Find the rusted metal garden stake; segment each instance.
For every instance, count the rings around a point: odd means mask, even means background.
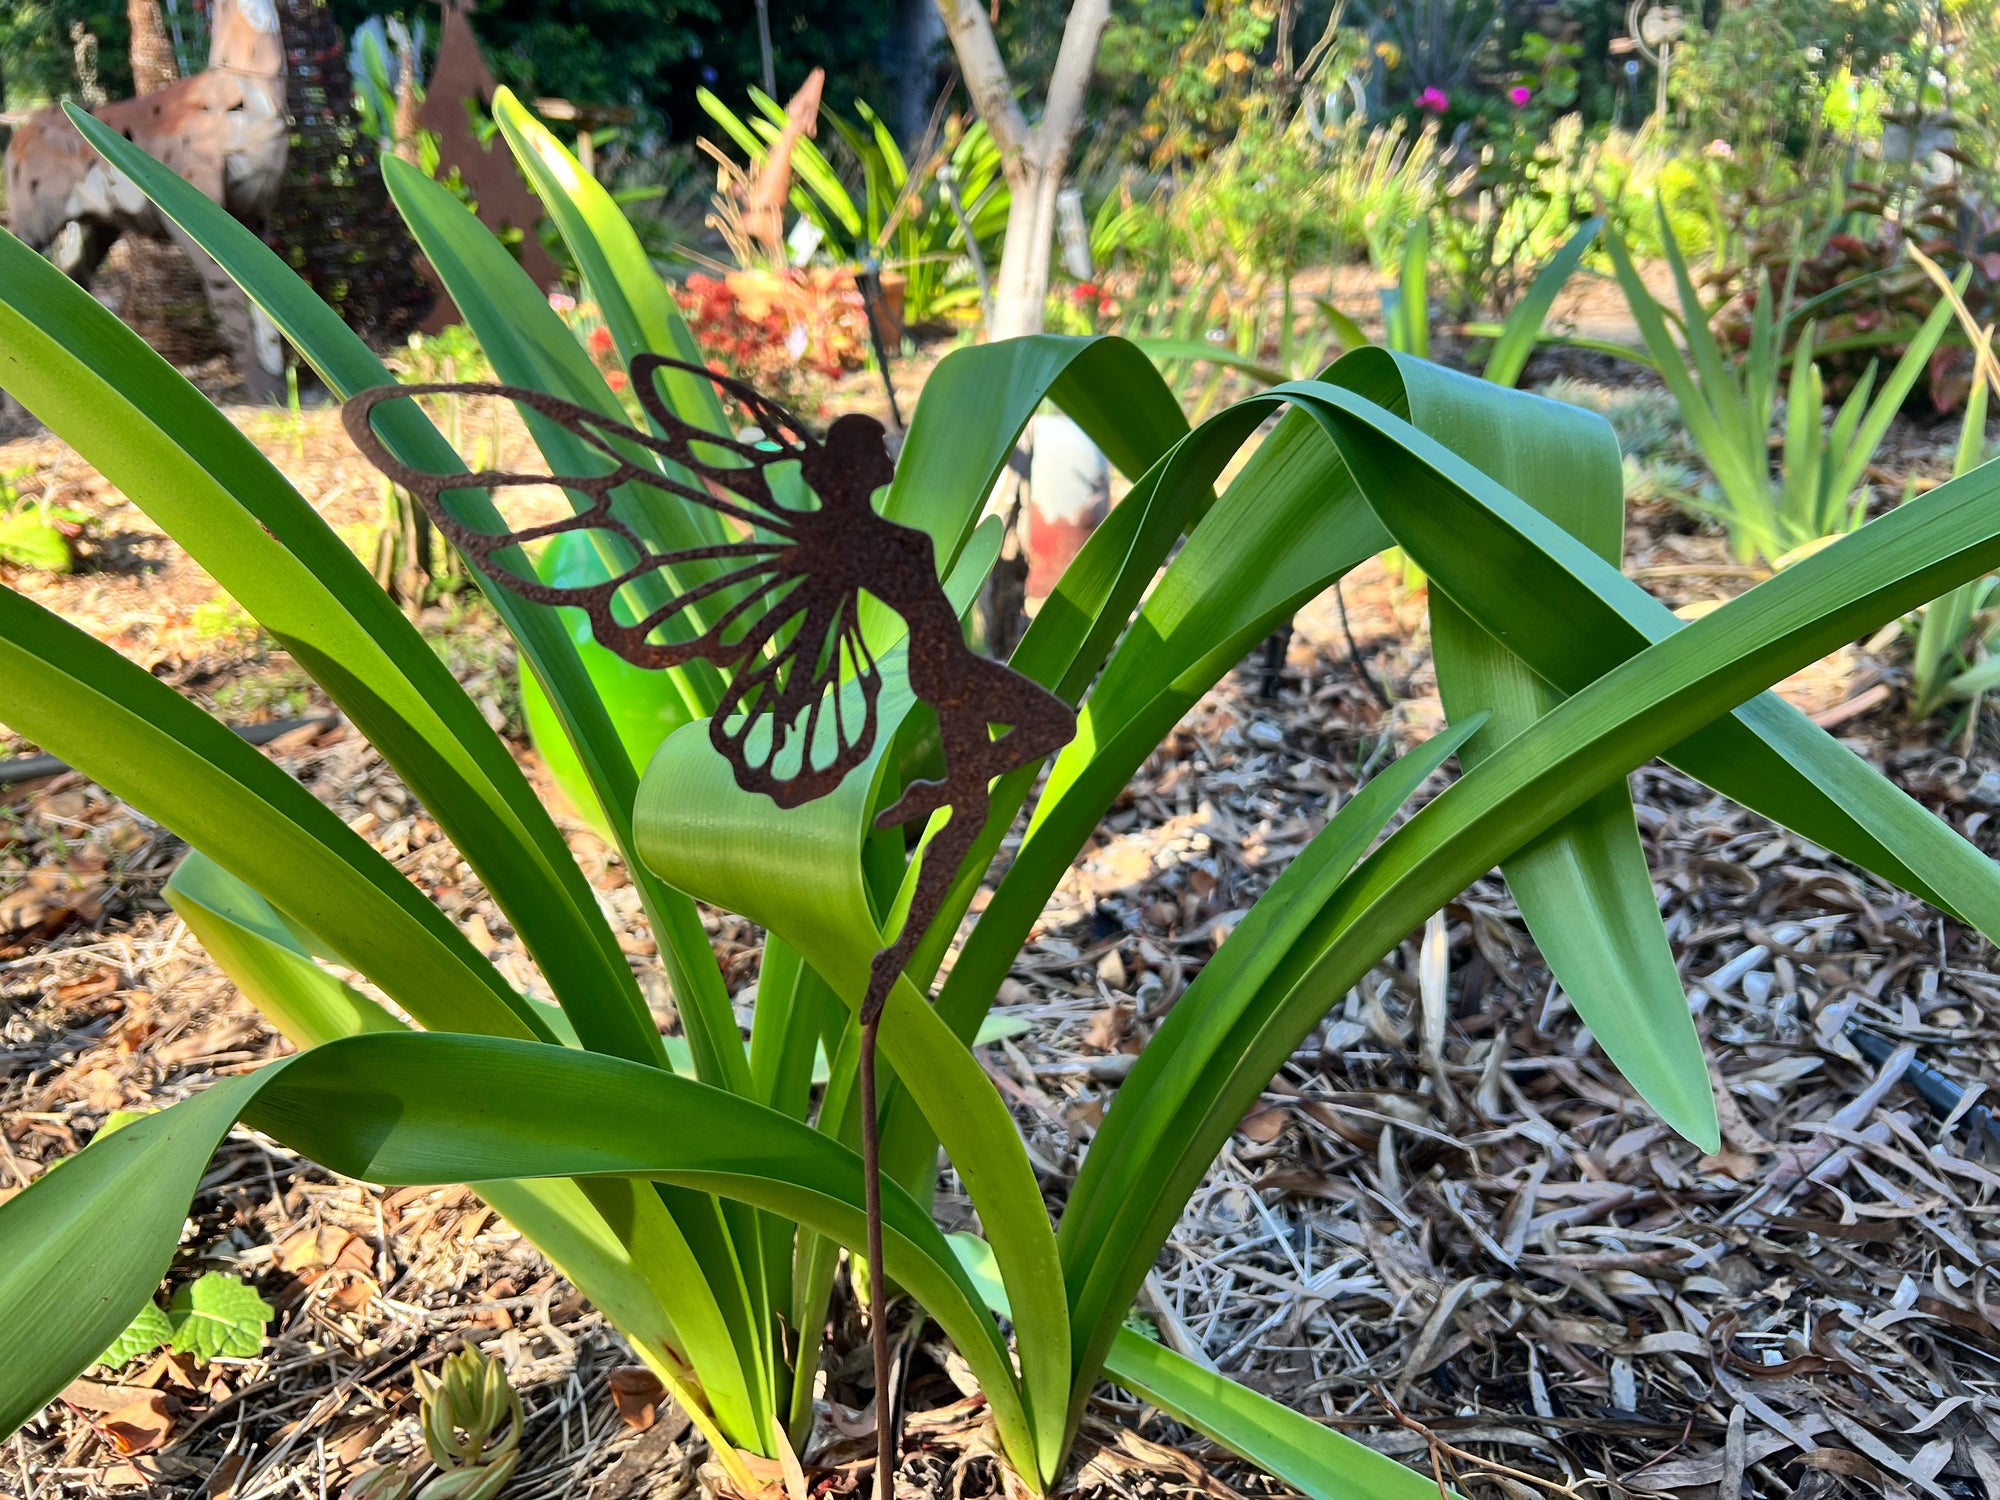
[[[843,415],[818,439],[794,415],[740,382],[664,357],[643,354],[631,365],[631,385],[662,437],[538,391],[505,385],[450,383],[381,387],[355,395],[342,412],[350,436],[372,463],[418,498],[439,528],[490,580],[533,603],[583,609],[598,643],[640,668],[665,669],[701,659],[730,675],[709,731],[740,787],[790,809],[828,794],[868,758],[875,743],[881,675],[861,630],[860,595],[866,591],[900,615],[908,628],[909,687],[936,715],[946,765],[943,780],[914,782],[875,821],[882,830],[947,811],[950,817],[925,853],[906,921],[895,939],[875,954],[861,1005],[859,1077],[880,1493],[892,1497],[896,1455],[885,1312],[876,1044],[884,1009],[914,950],[932,924],[989,813],[990,782],[1055,752],[1074,736],[1076,715],[1064,701],[1025,675],[970,650],[941,581],[930,535],[877,514],[871,497],[894,477],[881,423],[861,414]],[[490,470],[458,475],[429,474],[395,459],[372,429],[372,412],[386,400],[445,393],[512,400],[567,431],[607,460],[603,474],[558,476]],[[745,528],[739,541],[655,553],[612,511],[615,492],[631,483],[650,485],[713,511]],[[559,521],[491,534],[465,525],[442,502],[450,490],[498,491],[553,482],[588,500],[587,507]],[[513,548],[577,530],[609,533],[629,548],[634,562],[604,582],[575,588],[543,584]],[[691,426],[665,406],[655,379],[665,369],[706,377],[740,405],[764,435],[753,442]],[[734,564],[626,626],[613,615],[613,600],[624,587],[660,572],[718,560]],[[793,461],[820,502],[813,511],[790,508],[773,497],[769,470]],[[629,456],[634,448],[659,456],[700,480],[689,485]],[[690,639],[654,640],[671,624]]]

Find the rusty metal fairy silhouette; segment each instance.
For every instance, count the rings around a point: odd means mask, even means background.
[[[942,780],[913,782],[875,822],[885,830],[949,809],[951,816],[925,853],[904,926],[874,958],[861,1008],[860,1088],[881,1484],[886,1495],[895,1453],[884,1309],[875,1042],[887,998],[943,903],[988,814],[991,781],[1059,750],[1076,731],[1072,708],[1034,680],[970,649],[940,580],[930,535],[876,513],[871,497],[894,477],[881,423],[862,414],[841,415],[820,440],[796,417],[749,386],[696,365],[647,354],[632,362],[631,386],[660,436],[535,390],[505,385],[441,383],[380,387],[353,396],[342,413],[350,437],[376,467],[417,496],[441,532],[494,583],[532,602],[583,609],[598,643],[642,668],[665,669],[704,659],[730,676],[709,731],[741,787],[789,809],[827,795],[870,756],[876,737],[881,674],[861,630],[860,597],[865,591],[897,613],[908,629],[907,668],[911,691],[935,713],[946,764]],[[372,429],[372,413],[384,400],[444,394],[512,400],[570,433],[608,461],[602,474],[560,476],[496,471],[438,476],[393,457]],[[738,540],[660,553],[612,513],[612,496],[627,484],[649,485],[722,515],[745,529]],[[590,587],[556,587],[508,566],[501,555],[518,545],[577,531],[600,531],[619,538],[634,559],[620,572]],[[441,503],[445,492],[551,485],[587,497],[587,507],[556,521],[494,534],[467,526]],[[752,441],[690,425],[667,407],[655,382],[662,370],[705,377],[742,407],[763,436]],[[711,561],[730,565],[627,625],[612,610],[619,592],[662,571]],[[819,503],[808,509],[782,503],[772,492],[770,469],[793,461]],[[633,457],[633,449],[656,455],[696,481],[689,483]]]

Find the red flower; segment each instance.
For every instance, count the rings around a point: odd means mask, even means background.
[[[591,329],[588,338],[588,346],[592,353],[600,357],[609,355],[613,347],[613,336],[607,326],[599,325]]]
[[[625,371],[614,369],[606,373],[606,381],[611,390],[615,392],[622,392],[627,388],[629,381]]]

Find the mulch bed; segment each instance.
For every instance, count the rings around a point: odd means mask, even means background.
[[[1190,1203],[1137,1309],[1162,1339],[1476,1496],[2000,1495],[2000,1316],[1987,1268],[2000,1258],[2000,1181],[1965,1112],[1950,1120],[1911,1089],[1904,1051],[1974,1097],[2000,1082],[2000,987],[1985,940],[1657,765],[1633,778],[1647,852],[1718,1086],[1725,1144],[1707,1157],[1665,1131],[1603,1060],[1541,964],[1497,873],[1477,882],[1434,923],[1429,967],[1417,932],[1347,996],[1281,1071]],[[530,1413],[515,1497],[675,1495],[700,1487],[705,1453],[673,1413],[638,1400],[618,1336],[463,1188],[377,1190],[330,1176],[270,1141],[239,1129],[205,1178],[173,1279],[222,1268],[249,1278],[279,1311],[263,1356],[193,1368],[170,1359],[88,1376],[0,1451],[0,1492],[19,1500],[147,1491],[177,1496],[335,1495],[362,1470],[421,1458],[412,1375],[469,1342],[502,1358]],[[1133,1055],[1255,898],[1362,779],[1439,722],[1417,599],[1371,564],[1342,590],[1355,649],[1330,598],[1305,611],[1278,672],[1254,658],[1204,700],[1135,780],[1045,914],[1001,998],[1030,1029],[983,1052],[1057,1201]],[[159,900],[178,841],[80,777],[0,791],[0,1196],[83,1144],[113,1110],[164,1104],[285,1050]],[[265,639],[227,619],[204,575],[54,443],[30,434],[0,448],[0,468],[32,462],[93,513],[107,566],[27,588],[237,723],[322,712],[324,700]],[[1967,750],[1899,716],[1896,656],[1853,648],[1786,690],[1987,852],[2000,840],[2000,758],[1982,731]],[[358,735],[312,726],[268,748],[448,909],[512,980],[536,983],[511,930],[431,822]],[[1282,1492],[1205,1441],[1105,1387],[1070,1482],[1091,1497]],[[1003,1489],[981,1403],[955,1386],[950,1352],[922,1329],[912,1334],[905,1492],[978,1496]],[[865,1482],[869,1370],[853,1307],[840,1300],[814,1464],[828,1493]],[[1628,564],[1677,607],[1748,587],[1718,542],[1665,511],[1636,511]],[[251,419],[257,439],[343,524],[366,526],[376,500],[319,412],[302,435],[274,416]],[[484,613],[433,611],[425,623],[496,725],[519,731],[506,643]],[[637,901],[615,857],[578,824],[572,839],[666,1017]],[[710,931],[734,986],[754,979],[756,930],[716,913]],[[1933,476],[1946,440],[1915,429],[1887,468]],[[1857,1052],[1849,1022],[1898,1049],[1887,1067]]]

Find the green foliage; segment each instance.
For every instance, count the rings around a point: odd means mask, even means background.
[[[1569,113],[1552,118],[1546,129],[1523,120],[1472,148],[1473,160],[1456,170],[1450,185],[1451,196],[1434,217],[1433,232],[1443,284],[1454,306],[1467,315],[1489,308],[1504,314],[1527,286],[1532,269],[1553,254],[1588,216],[1594,191],[1596,143],[1586,136],[1580,115]],[[1532,106],[1518,114],[1533,115]]]
[[[1356,0],[1357,20],[1367,28],[1386,75],[1386,89],[1399,101],[1412,101],[1429,89],[1450,96],[1460,92],[1482,66],[1493,67],[1503,20],[1501,0]]]
[[[1555,302],[1598,237],[1600,221],[1584,221],[1544,264],[1525,268],[1533,273],[1525,292],[1501,323],[1464,324],[1463,332],[1492,340],[1481,378],[1506,387],[1516,385],[1536,347],[1546,338],[1545,327]],[[1406,242],[1393,283],[1380,291],[1386,348],[1427,359],[1430,346],[1433,305],[1430,290],[1431,254],[1427,226],[1419,223]],[[1360,330],[1328,303],[1321,306],[1348,349],[1360,346]]]
[[[1964,279],[1962,295],[1976,322],[1984,324],[2000,315],[2000,206],[1982,194],[1966,172],[1926,187],[1896,190],[1901,173],[1884,169],[1880,181],[1847,181],[1837,217],[1827,219],[1827,234],[1802,243],[1795,226],[1770,227],[1746,248],[1744,274],[1753,286],[1761,277],[1788,287],[1795,302],[1813,302],[1820,343],[1818,362],[1834,395],[1847,395],[1877,359],[1898,357],[1936,303],[1936,290],[1908,252],[1912,247]],[[1955,409],[1972,380],[1969,337],[1953,329],[1927,367],[1922,396],[1939,413]],[[1741,344],[1748,340],[1752,298],[1739,296],[1718,319],[1718,335]]]
[[[1873,368],[1841,405],[1830,426],[1824,422],[1824,386],[1816,364],[1811,305],[1782,305],[1766,279],[1754,301],[1747,346],[1735,361],[1726,357],[1680,249],[1667,234],[1666,253],[1675,279],[1678,312],[1668,310],[1648,292],[1625,245],[1614,236],[1607,241],[1626,298],[1656,366],[1679,405],[1681,417],[1714,478],[1714,494],[1697,499],[1698,508],[1725,525],[1738,558],[1776,565],[1799,549],[1857,528],[1865,518],[1864,478],[1891,421],[1952,320],[1952,305],[1940,299],[1877,391]],[[1783,397],[1784,429],[1777,474],[1771,474],[1771,433]],[[1783,355],[1793,322],[1801,324],[1789,362]]]
[[[558,7],[531,0],[495,0],[476,11],[472,22],[496,75],[525,96],[559,96],[582,102],[637,105],[663,120],[674,135],[691,135],[698,120],[691,103],[696,88],[709,86],[733,96],[762,77],[758,29],[751,14],[721,0],[581,0]],[[796,86],[814,66],[826,67],[833,88],[856,90],[878,89],[883,80],[876,60],[888,28],[889,10],[868,0],[811,0],[772,14],[776,78],[784,91]]]
[[[447,1477],[426,1488],[425,1494],[441,1500],[481,1500],[499,1493],[520,1463],[524,1416],[521,1400],[508,1383],[504,1366],[479,1350],[467,1347],[448,1357],[436,1375],[419,1374],[420,1414],[427,1453]]]
[[[241,1279],[218,1272],[209,1272],[177,1289],[165,1311],[154,1301],[145,1302],[129,1324],[94,1363],[114,1369],[165,1348],[206,1361],[222,1358],[253,1358],[263,1351],[266,1326],[275,1310]]]
[[[10,471],[0,471],[0,565],[56,573],[69,573],[74,561],[70,537],[81,530],[89,518],[87,513],[72,507],[53,504],[47,497],[31,498],[22,494],[17,483],[34,473],[32,465]]]
[[[172,1318],[155,1302],[147,1301],[128,1326],[97,1360],[97,1364],[110,1369],[117,1369],[139,1358],[152,1354],[172,1341],[175,1333]]]
[[[1221,271],[1237,278],[1275,280],[1312,265],[1398,256],[1411,227],[1428,214],[1439,189],[1436,131],[1428,126],[1412,132],[1400,119],[1372,128],[1355,119],[1321,136],[1300,117],[1282,118],[1267,102],[1247,110],[1232,140],[1191,173],[1167,201],[1152,242],[1156,263],[1192,263],[1202,275]]]
[[[78,27],[96,40],[96,81],[109,98],[129,97],[132,87],[129,63],[130,31],[123,0],[12,0],[0,9],[0,82],[4,82],[0,106],[21,108],[76,94],[80,88],[71,28]]]
[[[236,1278],[211,1271],[174,1291],[168,1313],[174,1324],[172,1349],[207,1361],[225,1357],[252,1358],[263,1349],[265,1326],[275,1311],[252,1288]]]
[[[71,551],[62,533],[32,508],[8,513],[0,513],[0,565],[67,574],[72,565]]]
[[[835,264],[857,265],[872,259],[905,276],[905,320],[919,325],[978,309],[978,289],[968,256],[967,240],[938,175],[948,169],[972,228],[972,241],[989,268],[996,266],[1010,202],[998,151],[984,125],[951,115],[934,138],[923,141],[917,160],[908,161],[882,117],[864,100],[855,101],[855,121],[822,104],[821,115],[839,143],[837,165],[813,138],[800,138],[793,148],[790,205],[821,232],[823,251]],[[757,88],[748,92],[756,113],[747,121],[705,88],[697,96],[702,107],[754,167],[762,164],[785,121],[784,107]]]
[[[1914,42],[1930,0],[1744,0],[1720,8],[1713,30],[1694,44],[1678,49],[1672,88],[1695,136],[1730,141],[1744,173],[1766,168],[1777,155],[1797,157],[1824,127],[1826,103],[1836,78],[1876,72]]]
[[[1949,75],[1958,65],[1932,24],[1939,12],[1936,0],[1746,0],[1720,8],[1711,33],[1677,50],[1673,84],[1678,116],[1686,125],[1683,150],[1700,152],[1712,184],[1718,283],[1751,267],[1744,285],[1755,285],[1754,268],[1817,255],[1828,237],[1843,227],[1849,178],[1873,175],[1902,207],[1924,163],[1881,149],[1883,116],[1941,113],[1946,101],[1924,81]]]
[[[2000,616],[1994,612],[1996,578],[1988,576],[1960,585],[1917,611],[1911,623],[1911,710],[1913,717],[1924,718],[1953,703],[1971,702],[1975,711],[1966,717],[1968,738],[1976,722],[1979,699],[2000,684],[2000,660],[1991,653],[2000,631]],[[1975,382],[1967,400],[1953,470],[1954,477],[1969,473],[1987,458],[1984,430],[1990,386],[1982,374]]]
[[[1184,160],[1200,161],[1231,140],[1253,115],[1268,113],[1271,100],[1260,92],[1263,82],[1260,62],[1284,8],[1270,0],[1205,0],[1197,16],[1185,5],[1146,5],[1109,23],[1104,43],[1115,70],[1144,77],[1153,85],[1136,138],[1155,165]]]
[[[1687,626],[1618,572],[1624,518],[1616,443],[1592,415],[1376,348],[1188,425],[1143,353],[1123,340],[1040,337],[955,350],[930,375],[880,509],[930,536],[947,596],[968,607],[998,551],[981,511],[1028,418],[1048,400],[1075,418],[1132,481],[1009,659],[1079,708],[1081,731],[1049,768],[1025,830],[934,999],[946,953],[1038,776],[1030,766],[992,787],[993,812],[884,1014],[885,1267],[938,1323],[982,1386],[1004,1454],[1034,1491],[1057,1480],[1098,1376],[1122,1382],[1306,1492],[1418,1500],[1438,1484],[1122,1329],[1135,1295],[1198,1183],[1259,1092],[1338,999],[1466,884],[1499,865],[1547,961],[1607,1053],[1672,1126],[1712,1150],[1720,1136],[1703,1061],[1639,844],[1627,778],[1653,754],[1984,930],[2000,935],[2000,870],[1765,688],[1825,651],[2000,563],[2000,471],[1960,478]],[[161,1282],[211,1153],[239,1119],[337,1171],[377,1183],[469,1181],[622,1329],[746,1487],[739,1447],[772,1456],[804,1434],[840,1251],[865,1237],[854,1062],[869,965],[925,856],[873,822],[905,789],[904,747],[924,733],[905,674],[904,625],[870,604],[859,623],[883,677],[875,755],[828,797],[788,811],[742,791],[700,722],[720,699],[714,674],[677,674],[692,713],[638,776],[563,621],[499,588],[487,593],[562,724],[654,929],[695,1077],[677,1071],[595,897],[513,760],[420,638],[308,504],[189,385],[44,261],[0,236],[0,333],[14,394],[147,511],[308,668],[423,802],[519,932],[555,1002],[522,996],[404,876],[277,767],[147,672],[16,592],[0,588],[0,696],[12,725],[183,836],[200,856],[175,879],[176,909],[300,1050],[126,1127],[0,1206],[0,1326],[32,1330],[0,1370],[0,1430],[19,1424],[121,1333]],[[1184,993],[1116,1093],[1056,1224],[1016,1125],[970,1046],[1046,901],[1128,781],[1195,701],[1298,606],[1392,543],[1426,570],[1446,730],[1391,764],[1337,810]],[[500,376],[619,417],[626,411],[540,292],[449,192],[391,160],[390,191]],[[504,94],[495,113],[588,279],[622,357],[693,343],[615,204]],[[112,132],[83,120],[89,138],[234,274],[339,397],[389,381],[383,366],[245,229]],[[768,931],[746,1047],[694,900],[735,911]],[[713,513],[638,484],[615,496],[617,518],[659,553],[718,535]],[[460,460],[414,403],[393,403],[377,427],[405,461],[452,474]],[[985,1232],[980,1256],[946,1239],[928,1212],[942,1146]],[[689,420],[721,426],[709,383],[692,376],[664,392]],[[552,472],[599,471],[560,428],[534,431]],[[496,528],[487,495],[453,491],[467,524]],[[401,1015],[345,984],[319,958],[365,974]],[[1386,832],[1456,754],[1464,773]],[[499,1398],[469,1377],[460,1417]]]
[[[421,107],[425,96],[423,56],[427,27],[419,20],[413,29],[397,17],[372,16],[355,31],[349,56],[356,114],[362,131],[385,149],[394,142],[400,85],[406,64],[412,66],[414,102]]]

